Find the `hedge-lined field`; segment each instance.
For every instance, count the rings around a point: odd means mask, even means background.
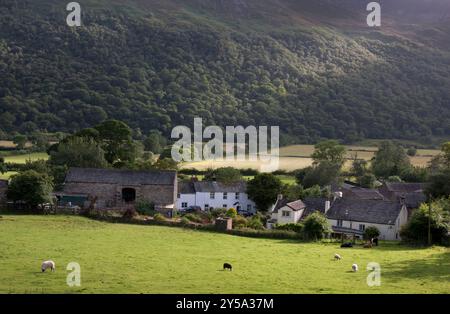
[[[369,250],[361,248],[340,249],[338,244],[322,243],[300,243],[295,241],[248,238],[162,226],[143,226],[105,223],[80,217],[60,216],[21,216],[3,215],[0,223],[0,293],[207,293],[448,293],[450,289],[450,249],[439,247],[424,249],[409,248],[393,243],[383,243],[380,247]],[[382,287],[368,287],[366,283],[367,272],[365,268],[368,262],[379,262],[382,268]],[[66,265],[73,261],[81,264],[81,287],[70,288],[66,284]],[[57,265],[56,273],[40,273],[40,262],[52,258]],[[233,264],[233,272],[221,271],[224,261]],[[361,270],[356,273],[350,272],[352,263],[357,263]],[[344,260],[337,262],[332,260],[335,253],[341,254]]]

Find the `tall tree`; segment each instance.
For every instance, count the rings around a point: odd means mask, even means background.
[[[108,166],[108,164],[105,158],[105,152],[96,141],[88,138],[71,137],[70,139],[59,144],[56,151],[51,151],[49,162],[53,165],[72,167],[104,168]]]
[[[399,176],[402,172],[411,167],[411,164],[407,155],[402,147],[396,144],[391,141],[383,141],[380,145],[378,150],[375,155],[372,161],[372,169],[374,174],[378,177],[387,178],[391,176]]]
[[[46,174],[37,172],[33,170],[28,170],[13,176],[12,175],[11,181],[8,187],[7,194],[8,199],[15,201],[24,201],[28,205],[30,209],[36,209],[38,205],[45,203],[51,202],[51,194],[53,187],[52,178]]]
[[[340,167],[344,164],[345,160],[346,148],[338,142],[334,140],[324,141],[319,143],[315,145],[315,150],[311,156],[315,164],[319,164],[325,162],[336,165]]]
[[[259,210],[264,211],[268,210],[270,206],[276,202],[277,197],[282,191],[283,186],[281,180],[274,175],[270,173],[264,173],[258,174],[253,179],[248,182],[247,187],[247,192],[249,196],[255,203],[258,209]]]

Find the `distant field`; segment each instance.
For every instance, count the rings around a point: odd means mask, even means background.
[[[450,249],[441,247],[418,249],[382,242],[380,246],[372,249],[364,249],[360,246],[349,249],[340,249],[338,243],[302,243],[284,240],[247,238],[213,233],[157,226],[140,226],[99,222],[80,217],[54,216],[14,216],[1,214],[0,223],[0,293],[186,293],[201,294],[212,293],[237,294],[260,293],[448,293],[450,289]],[[78,262],[81,268],[81,287],[70,288],[66,284],[66,265],[71,262]],[[366,269],[368,262],[378,262],[381,268],[381,287],[369,287],[365,281],[369,273]],[[41,273],[40,267],[41,262],[50,258],[56,262],[56,272]],[[222,271],[224,261],[233,264],[233,272]],[[361,270],[356,273],[350,272],[352,263],[357,263]],[[332,260],[335,253],[342,255],[344,260],[337,262]]]
[[[28,160],[34,161],[44,159],[42,160],[47,160],[49,156],[48,155],[47,153],[32,153],[28,154],[7,156],[5,158],[4,156],[5,162],[14,163],[20,163],[24,164]]]
[[[280,169],[282,170],[291,171],[304,168],[312,165],[312,160],[310,157],[314,150],[314,145],[294,145],[280,148]],[[248,161],[214,161],[208,160],[206,161],[186,163],[182,164],[182,168],[194,168],[200,170],[204,170],[211,168],[227,167],[229,166],[241,169],[251,168],[260,170],[261,163]],[[348,168],[351,166],[351,159],[353,159],[355,155],[359,158],[367,160],[371,160],[377,150],[377,147],[369,146],[347,146],[347,153],[346,157],[349,159],[346,163],[345,167]],[[424,149],[420,149],[416,151],[418,156],[410,157],[411,163],[415,166],[425,167],[432,157],[437,155],[441,152],[438,150]]]
[[[0,140],[0,151],[2,147],[5,148],[14,148],[18,146],[12,141],[4,140]],[[33,143],[29,142],[25,144],[25,147],[31,147]]]
[[[8,180],[11,176],[17,173],[17,172],[12,171],[8,171],[8,172],[2,174],[1,172],[0,175],[0,179],[4,180]]]

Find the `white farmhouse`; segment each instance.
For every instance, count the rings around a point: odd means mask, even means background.
[[[234,208],[240,211],[245,211],[251,213],[255,213],[256,211],[255,203],[249,199],[246,190],[246,182],[242,181],[230,184],[229,185],[214,181],[197,181],[195,182],[179,182],[178,187],[178,196],[176,205],[177,209],[183,209],[193,206],[197,206],[206,211],[215,208]]]
[[[400,240],[400,228],[408,222],[408,213],[406,205],[400,202],[385,200],[363,199],[337,199],[332,204],[330,209],[326,212],[326,216],[332,228],[334,233],[343,234],[352,234],[358,236],[362,236],[366,228],[370,226],[376,227],[380,232],[380,240]]]

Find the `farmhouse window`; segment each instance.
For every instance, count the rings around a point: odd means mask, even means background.
[[[229,193],[225,192],[223,194],[223,199],[225,199],[226,200],[228,196],[228,194]]]
[[[238,201],[239,197],[239,193],[237,193],[239,192],[235,193],[235,199],[237,199]]]
[[[212,192],[210,194],[210,199],[215,199],[215,194],[216,193]]]
[[[182,202],[182,208],[187,208],[188,206],[187,202]]]
[[[223,204],[223,208],[227,208],[227,204]]]
[[[288,211],[282,211],[282,216],[285,217],[289,217],[290,216],[290,212]]]
[[[343,221],[341,220],[337,220],[337,227],[342,227],[343,225]]]
[[[365,225],[364,224],[360,224],[359,226],[359,230],[361,231],[365,231]]]
[[[204,206],[205,210],[208,210],[209,208],[209,204],[205,204]]]
[[[253,205],[249,204],[247,206],[247,211],[251,211],[252,210],[252,206]]]

